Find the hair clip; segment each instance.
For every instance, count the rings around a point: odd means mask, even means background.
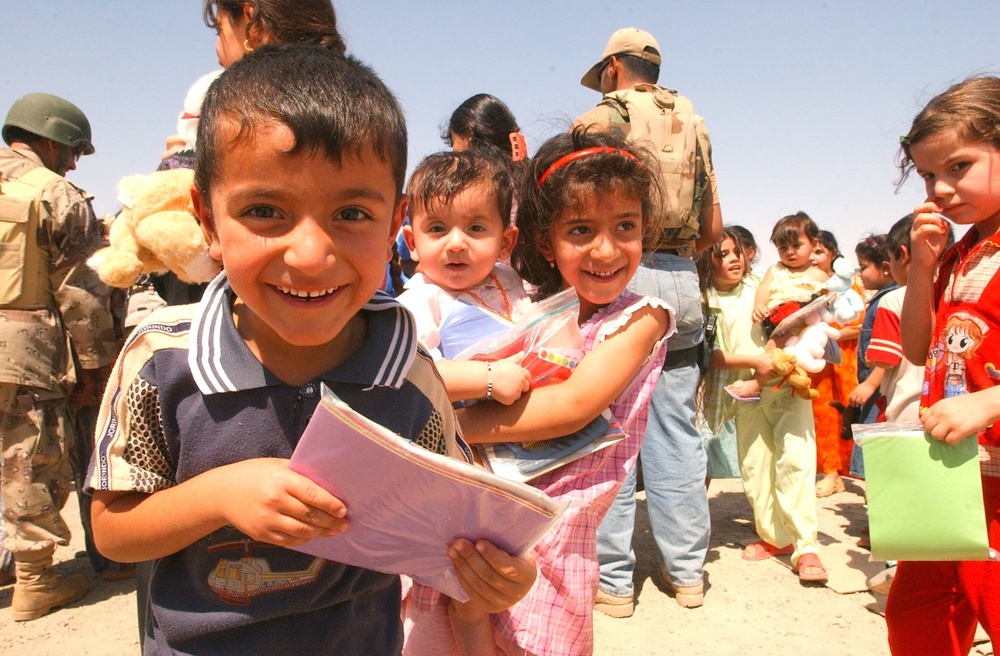
[[[607,154],[618,153],[636,161],[641,165],[643,163],[635,155],[628,151],[619,148],[607,147],[592,147],[571,152],[552,163],[540,177],[536,186],[541,187],[544,182],[553,172],[562,167],[579,159],[598,154]]]
[[[519,132],[512,132],[509,134],[512,156],[511,154],[512,161],[517,162],[523,161],[527,156],[527,149],[526,140],[523,134]]]
[[[900,146],[901,145],[910,145],[910,139],[908,135],[901,135],[899,139]]]

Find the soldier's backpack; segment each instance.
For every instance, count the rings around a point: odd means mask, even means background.
[[[707,184],[707,176],[697,176],[700,160],[706,157],[698,137],[698,125],[701,121],[689,100],[672,90],[652,84],[637,84],[634,88],[611,92],[601,101],[612,109],[612,127],[616,122],[616,112],[626,132],[628,140],[641,143],[654,152],[658,157],[665,214],[658,247],[693,252],[692,241],[698,237],[700,224],[699,219],[701,201]]]
[[[30,307],[44,304],[48,293],[48,262],[43,262],[41,257],[29,257],[30,249],[37,249],[37,234],[42,193],[48,185],[63,178],[41,165],[29,170],[17,179],[0,182],[0,306],[19,306]]]

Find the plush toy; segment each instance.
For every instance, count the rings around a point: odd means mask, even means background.
[[[802,367],[797,366],[797,357],[781,349],[775,349],[771,356],[774,369],[793,388],[793,392],[805,400],[811,400],[819,397],[819,392],[811,387],[811,379]]]
[[[130,288],[141,274],[173,272],[185,283],[209,282],[220,272],[221,266],[209,256],[207,243],[195,214],[190,194],[193,182],[193,171],[186,169],[161,170],[149,175],[128,176],[120,181],[118,198],[124,207],[109,227],[109,246],[98,251],[88,260],[88,265],[97,271],[100,278],[108,285],[121,288]]]
[[[843,258],[838,258],[832,263],[833,274],[826,283],[827,290],[836,294],[827,306],[821,310],[821,317],[824,322],[835,322],[843,325],[855,320],[864,311],[864,300],[852,287],[856,269]]]
[[[839,331],[820,319],[819,313],[813,312],[805,318],[806,325],[797,334],[789,336],[786,340],[783,349],[795,357],[799,366],[806,371],[812,373],[817,373],[823,370],[828,362],[823,358],[828,340],[838,340],[840,336]]]

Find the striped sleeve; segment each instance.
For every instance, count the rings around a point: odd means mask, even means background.
[[[901,344],[900,322],[899,315],[895,312],[893,307],[885,307],[885,300],[878,306],[871,336],[871,340],[866,353],[866,362],[874,364],[878,364],[890,367],[896,367],[901,363],[903,356]]]

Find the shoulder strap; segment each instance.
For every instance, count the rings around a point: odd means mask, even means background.
[[[63,177],[43,166],[37,166],[30,169],[22,175],[15,179],[3,182],[1,188],[18,184],[33,188],[39,190],[56,181],[63,180]]]
[[[599,104],[608,106],[610,108],[618,112],[618,113],[624,122],[629,122],[628,106],[624,99],[613,95],[605,95]]]

